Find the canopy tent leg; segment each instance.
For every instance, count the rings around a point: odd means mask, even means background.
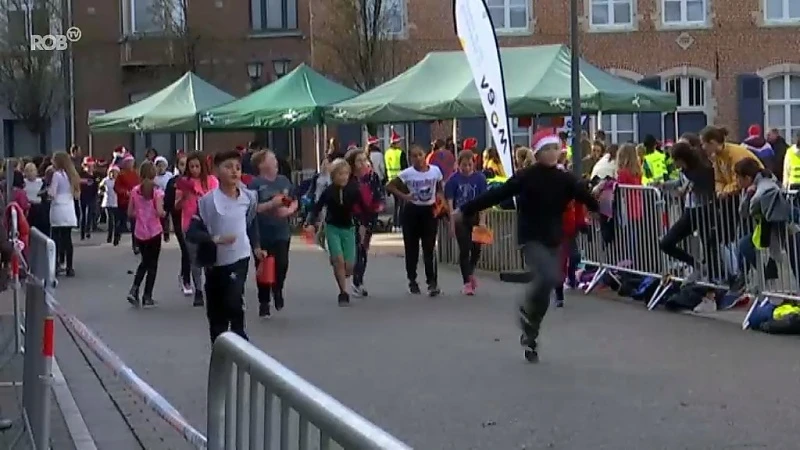
[[[289,154],[290,160],[290,165],[294,168],[297,155],[297,150],[296,129],[292,128],[290,132],[289,147],[290,147]]]
[[[598,111],[596,117],[596,122],[594,127],[593,128],[593,135],[592,133],[593,140],[596,139],[596,135],[598,130],[602,130],[602,121],[603,115],[602,111]]]
[[[678,140],[680,135],[679,128],[679,126],[678,113],[677,108],[673,115],[674,121],[674,141]]]
[[[93,157],[93,137],[92,133],[89,133],[88,138],[88,155],[91,157]]]
[[[323,125],[323,139],[322,144],[323,152],[322,154],[327,151],[328,135],[328,130],[327,125]]]
[[[458,137],[457,133],[458,129],[458,119],[454,118],[452,120],[452,128],[451,130],[453,142],[456,152],[456,157],[458,157],[458,153],[460,152],[460,148],[461,148],[458,143]]]
[[[197,128],[199,129],[195,132],[195,151],[200,151],[200,153],[203,149],[203,133],[201,128]]]
[[[318,124],[314,126],[315,153],[315,158],[316,170],[319,171],[321,167],[321,158],[320,131],[320,127]]]

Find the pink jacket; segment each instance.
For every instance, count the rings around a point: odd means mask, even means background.
[[[163,201],[164,194],[162,190],[154,185],[153,198],[145,198],[141,193],[141,185],[137,185],[131,192],[130,200],[135,220],[135,225],[134,234],[136,239],[144,241],[160,235],[163,231],[161,220],[156,207],[156,202],[159,198]]]
[[[216,189],[219,185],[218,179],[214,175],[209,175],[207,179],[207,189],[203,189],[201,182],[197,179],[189,179],[193,185],[192,191],[185,190],[181,190],[176,183],[176,201],[181,199],[181,227],[184,232],[188,229],[192,217],[197,213],[198,207],[198,199],[210,191]]]

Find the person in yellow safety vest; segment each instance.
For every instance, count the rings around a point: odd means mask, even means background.
[[[800,189],[800,133],[796,139],[795,144],[788,148],[785,155],[783,163],[783,185],[785,188],[795,190]]]
[[[665,154],[656,148],[657,143],[655,137],[651,135],[647,135],[644,140],[643,144],[645,148],[645,154],[642,162],[643,166],[642,183],[644,185],[663,182],[668,179],[667,158]]]
[[[408,167],[408,162],[406,154],[400,146],[402,138],[393,128],[391,131],[390,144],[384,153],[384,158],[387,177],[387,180],[394,180],[400,173],[400,172]],[[402,202],[396,197],[394,198],[393,219],[393,231],[399,232],[402,226],[401,219],[401,214]]]

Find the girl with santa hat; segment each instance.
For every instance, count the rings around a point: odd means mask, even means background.
[[[462,222],[484,210],[516,196],[518,208],[518,242],[522,243],[526,266],[531,274],[531,286],[519,308],[521,331],[520,344],[524,347],[526,359],[531,362],[539,362],[537,341],[541,324],[549,306],[551,295],[561,279],[559,264],[561,247],[564,240],[563,215],[574,199],[596,212],[599,204],[576,176],[557,167],[558,159],[561,153],[561,140],[549,130],[542,130],[534,135],[532,148],[536,162],[530,167],[520,170],[499,187],[490,190],[461,206],[453,215],[454,222]]]

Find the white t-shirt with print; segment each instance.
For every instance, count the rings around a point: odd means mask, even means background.
[[[438,183],[442,181],[443,176],[439,168],[434,165],[430,165],[427,170],[423,172],[411,167],[404,169],[398,176],[403,183],[407,186],[412,197],[411,203],[422,206],[425,205],[433,205],[435,202]]]

